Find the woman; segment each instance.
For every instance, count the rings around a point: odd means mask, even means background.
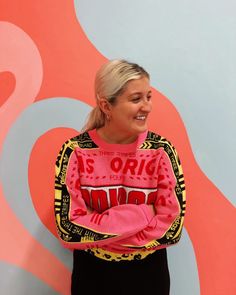
[[[113,60],[102,66],[95,77],[95,92],[97,105],[92,111],[82,133],[66,142],[61,149],[56,164],[56,175],[55,214],[58,232],[60,238],[64,246],[74,250],[74,261],[73,265],[71,294],[95,294],[112,294],[114,290],[120,294],[148,294],[148,293],[165,295],[169,294],[170,283],[166,252],[166,247],[179,241],[182,228],[185,209],[185,190],[182,169],[175,148],[163,137],[147,130],[147,122],[148,116],[152,109],[152,93],[149,80],[149,75],[141,66],[122,60]]]

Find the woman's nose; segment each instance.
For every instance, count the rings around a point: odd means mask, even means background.
[[[147,112],[151,112],[152,108],[152,103],[150,99],[144,99],[142,105],[142,111]]]

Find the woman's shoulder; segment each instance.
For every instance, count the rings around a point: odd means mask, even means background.
[[[157,133],[152,131],[148,131],[147,134],[146,138],[141,147],[140,146],[141,149],[152,150],[157,150],[155,151],[161,150],[167,154],[168,154],[170,158],[172,156],[174,157],[178,156],[177,152],[175,147],[170,140],[163,136]]]
[[[69,141],[76,142],[82,142],[88,140],[90,140],[91,139],[88,132],[86,130],[85,132],[79,133],[75,136],[69,139]]]
[[[68,138],[63,142],[62,147],[61,149],[65,149],[69,148],[73,150],[74,150],[77,148],[83,149],[86,148],[93,148],[97,147],[96,145],[91,138],[89,134],[89,132],[85,131],[87,132],[82,132],[70,138]]]
[[[94,141],[92,137],[90,135],[90,131],[87,131],[80,133],[77,135],[69,139],[69,140],[71,143],[73,145],[80,148],[81,149],[93,148],[97,148],[97,146]]]
[[[156,143],[168,145],[174,146],[173,145],[170,140],[166,137],[162,135],[160,135],[160,134],[150,130],[147,133],[147,135],[145,141],[146,142],[153,143],[155,143],[158,144]]]

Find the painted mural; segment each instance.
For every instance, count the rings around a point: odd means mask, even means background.
[[[54,195],[54,163],[59,150],[64,141],[78,134],[89,111],[94,104],[93,95],[93,82],[96,71],[107,59],[95,47],[86,35],[77,18],[73,1],[0,1],[0,200],[1,232],[0,255],[0,276],[6,281],[25,278],[26,285],[30,282],[35,288],[34,294],[69,294],[71,265],[71,253],[62,249],[56,237],[53,207]],[[235,207],[203,172],[196,161],[183,120],[176,108],[162,93],[153,87],[153,111],[150,117],[149,128],[171,140],[178,150],[185,172],[187,192],[187,210],[185,229],[190,239],[196,260],[201,295],[234,295],[236,290],[235,281],[235,253],[236,239],[234,226],[236,222]],[[3,288],[8,293],[9,286],[5,284]],[[30,279],[25,277],[25,273],[29,274]],[[5,274],[4,269],[10,269]]]

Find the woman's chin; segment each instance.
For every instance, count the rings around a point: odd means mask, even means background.
[[[146,131],[148,128],[146,124],[141,125],[137,126],[133,129],[135,131],[133,132],[137,134],[137,135]]]

